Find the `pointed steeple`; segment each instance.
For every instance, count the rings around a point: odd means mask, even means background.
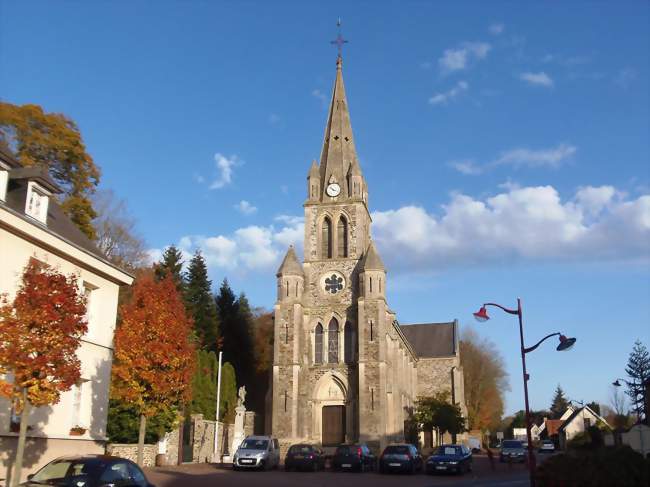
[[[350,164],[354,161],[358,164],[344,84],[342,73],[342,59],[339,55],[336,63],[337,69],[330,107],[325,131],[320,163],[321,184],[325,187],[331,182],[342,184],[348,174]]]
[[[385,271],[384,265],[376,249],[372,240],[371,240],[361,262],[361,267],[360,265],[362,271],[375,270]]]
[[[318,164],[317,164],[316,160],[313,160],[309,170],[308,177],[318,177],[320,176]]]
[[[298,260],[293,245],[290,245],[281,265],[278,270],[276,276],[287,276],[289,275],[304,276],[304,274],[302,266]]]

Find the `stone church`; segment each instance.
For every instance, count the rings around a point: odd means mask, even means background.
[[[304,204],[305,219],[304,262],[300,263],[294,249],[290,247],[277,273],[277,302],[275,306],[274,356],[271,395],[271,433],[284,444],[305,441],[329,446],[346,442],[361,441],[376,449],[396,441],[404,441],[405,422],[417,398],[447,390],[451,400],[465,411],[462,372],[459,361],[457,322],[401,325],[386,301],[387,271],[371,238],[371,217],[368,205],[368,188],[357,158],[342,73],[342,60],[339,55],[336,65],[336,75],[319,164],[313,161],[307,176],[307,198]]]

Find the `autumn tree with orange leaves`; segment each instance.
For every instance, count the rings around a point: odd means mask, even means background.
[[[140,417],[137,463],[142,465],[145,433],[147,419],[163,411],[174,409],[189,400],[191,392],[191,379],[195,364],[195,345],[192,338],[193,323],[186,313],[186,308],[173,280],[169,276],[157,282],[149,272],[136,279],[130,300],[120,306],[121,321],[116,330],[114,337],[115,359],[112,371],[112,382],[111,397],[135,407]]]
[[[78,278],[74,275],[66,276],[49,266],[31,258],[24,270],[19,288],[11,303],[6,295],[0,296],[0,375],[9,373],[14,382],[0,381],[0,393],[9,399],[20,416],[19,438],[12,478],[12,485],[17,486],[21,475],[23,456],[29,413],[32,406],[37,407],[58,403],[61,393],[70,389],[80,378],[80,362],[76,354],[81,338],[87,331],[85,298],[78,285]]]

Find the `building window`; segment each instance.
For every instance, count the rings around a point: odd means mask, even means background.
[[[329,324],[328,329],[328,363],[338,363],[339,359],[339,326],[338,321],[333,317]]]
[[[317,364],[322,364],[323,360],[323,326],[319,323],[315,330],[315,347],[314,362]]]
[[[322,258],[326,259],[332,257],[332,226],[331,221],[327,216],[322,223]]]
[[[47,193],[41,188],[33,182],[29,182],[28,187],[27,198],[25,210],[26,214],[46,224],[47,217],[48,205],[49,198]]]
[[[87,427],[82,417],[83,394],[84,388],[84,381],[82,380],[73,386],[72,391],[73,397],[72,395],[71,422],[71,428],[80,427]]]
[[[348,226],[347,221],[342,215],[339,219],[337,228],[338,250],[338,257],[348,257]]]
[[[86,302],[86,313],[85,317],[87,322],[88,328],[88,332],[90,332],[92,322],[94,321],[94,313],[93,313],[95,305],[95,291],[99,288],[85,281],[83,283],[83,291]]]
[[[345,362],[349,363],[353,362],[354,358],[355,345],[354,340],[354,333],[353,328],[351,323],[346,322],[344,330],[344,352]]]
[[[4,170],[0,167],[0,201],[5,201],[8,182],[8,171]]]

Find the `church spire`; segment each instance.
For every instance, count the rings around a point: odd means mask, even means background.
[[[339,54],[336,64],[336,75],[323,143],[320,162],[321,185],[325,187],[332,182],[342,185],[348,174],[350,165],[354,160],[358,164],[351,125],[342,73],[342,58]]]

